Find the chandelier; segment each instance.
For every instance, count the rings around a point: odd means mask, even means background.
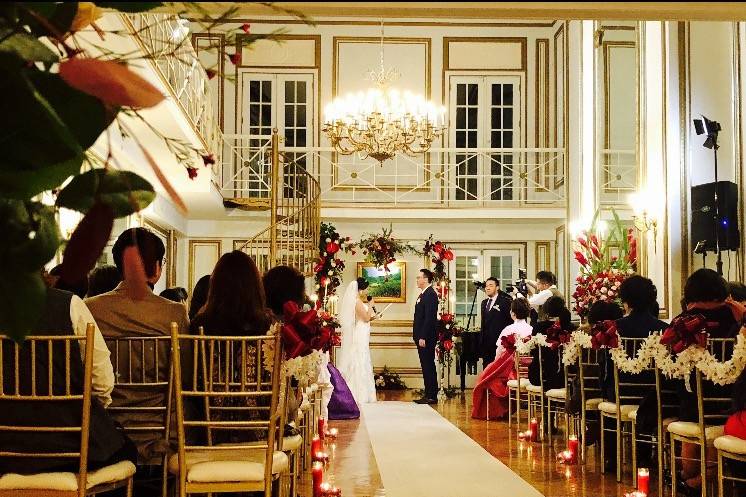
[[[382,164],[400,152],[410,156],[423,154],[429,150],[433,141],[445,132],[445,108],[427,101],[423,96],[389,87],[390,83],[399,77],[394,69],[384,70],[384,45],[383,22],[381,22],[380,67],[379,71],[369,70],[367,77],[375,86],[365,91],[351,93],[335,99],[325,107],[325,119],[322,129],[327,135],[334,149],[342,155],[351,155],[358,152],[362,159],[370,157]]]

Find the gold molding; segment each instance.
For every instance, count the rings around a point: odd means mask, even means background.
[[[176,243],[174,230],[165,228],[150,219],[143,217],[141,219],[141,226],[142,226],[158,234],[166,240],[165,247],[166,266],[165,270],[166,282],[166,287],[169,288],[176,286]]]
[[[413,322],[410,318],[410,320],[376,320],[371,323],[372,327],[385,327],[410,328],[413,326]],[[392,335],[386,332],[385,336],[390,336]]]
[[[535,101],[534,105],[535,115],[535,137],[534,146],[538,148],[545,148],[549,147],[549,74],[550,70],[549,63],[549,39],[545,38],[541,39],[535,39],[535,73],[534,77],[535,95]],[[549,180],[549,171],[550,165],[546,164],[544,168],[544,176],[543,181],[538,167],[535,173],[535,182],[540,185],[545,185]],[[545,186],[537,187],[537,190],[543,192],[549,192],[549,183]],[[543,136],[541,136],[540,129],[543,129]]]
[[[392,349],[403,350],[410,349],[414,349],[417,347],[413,341],[408,342],[373,342],[369,344],[370,349]]]
[[[462,70],[479,70],[480,68],[473,69],[467,68],[454,69],[450,67],[450,49],[449,45],[452,42],[487,43],[519,43],[521,46],[521,67],[518,69],[513,68],[509,69],[505,68],[490,69],[498,71],[527,72],[527,46],[528,42],[527,37],[443,37],[443,59],[444,57],[443,71]]]
[[[566,226],[564,224],[559,226],[555,230],[555,244],[554,248],[555,256],[555,269],[558,274],[560,266],[562,268],[563,284],[563,294],[569,297],[570,293],[569,267],[568,260],[570,251],[568,247],[568,243]],[[561,254],[559,252],[560,241],[562,239],[565,253]],[[569,299],[567,302],[568,306],[570,305]]]
[[[457,21],[453,22],[445,21],[390,21],[386,20],[386,26],[411,27],[431,27],[438,26],[442,27],[505,28],[552,28],[557,21],[545,22],[479,22]],[[244,18],[231,18],[224,21],[226,23],[270,25],[276,24],[283,25],[307,25],[306,21],[299,19]],[[380,21],[348,20],[320,20],[314,19],[313,23],[318,26],[380,26]],[[214,19],[199,19],[195,18],[190,20],[206,22],[214,22]]]
[[[553,61],[554,65],[553,70],[554,76],[553,80],[554,84],[553,101],[554,106],[551,114],[553,119],[553,141],[552,146],[556,148],[564,147],[565,151],[563,159],[564,166],[564,174],[561,178],[559,178],[559,166],[555,160],[554,169],[554,188],[555,190],[561,187],[565,184],[565,180],[564,176],[568,174],[567,159],[568,145],[569,141],[567,135],[568,129],[567,125],[568,99],[569,92],[567,87],[569,83],[568,74],[568,52],[567,48],[568,40],[566,22],[563,22],[558,28],[553,35]],[[563,77],[562,94],[563,109],[562,110],[562,121],[560,121],[559,102],[559,77]],[[561,75],[558,70],[559,55],[562,55],[563,61],[563,69]],[[559,127],[561,122],[563,129],[563,137],[562,144],[559,143]],[[558,41],[561,35],[562,41],[562,53],[558,54]],[[569,204],[568,199],[566,194],[565,198],[567,206]]]
[[[535,269],[537,272],[543,270],[551,270],[551,256],[550,252],[551,248],[551,241],[537,241],[534,248],[535,252]],[[540,255],[540,250],[543,250],[545,252],[544,259],[544,264],[541,264]]]
[[[189,289],[193,289],[195,284],[194,271],[195,250],[197,246],[208,246],[212,245],[217,247],[217,260],[222,256],[222,239],[189,239],[188,248],[188,273]]]
[[[394,191],[400,188],[406,188],[408,192],[430,192],[432,188],[430,181],[430,172],[432,165],[430,161],[431,156],[429,152],[423,155],[423,179],[422,184],[428,186],[385,184],[377,185],[372,187],[364,185],[356,186],[343,185],[335,186],[339,180],[338,165],[338,152],[332,152],[331,166],[332,168],[331,191],[348,191],[352,190],[367,191]],[[432,38],[414,37],[383,37],[383,43],[421,45],[425,46],[425,99],[431,99],[432,74]],[[380,44],[382,37],[334,36],[332,40],[333,51],[332,56],[332,101],[338,96],[339,77],[339,45],[343,43]],[[376,25],[381,24],[377,21]]]
[[[691,254],[689,252],[689,189],[688,168],[689,164],[688,155],[688,134],[689,112],[691,105],[688,84],[690,77],[689,29],[688,22],[679,22],[677,27],[678,43],[679,94],[680,168],[680,187],[682,195],[680,212],[681,234],[681,286],[682,292],[690,271]]]
[[[261,66],[248,64],[244,64],[242,59],[238,67],[244,68],[261,69],[305,69],[314,68],[319,69],[321,66],[321,35],[307,35],[280,34],[272,37],[276,40],[282,41],[305,40],[314,41],[314,66],[306,65],[297,66],[289,65],[279,65]],[[252,38],[253,35],[244,34],[236,35],[236,50],[241,45],[241,41],[248,38]]]
[[[210,46],[209,48],[217,48],[218,52],[219,68],[218,102],[219,122],[221,131],[224,131],[224,116],[225,86],[225,34],[212,32],[192,33],[192,45],[199,60],[199,45],[197,41],[201,39],[211,40],[215,39],[219,40],[219,47],[214,47]]]
[[[392,263],[400,268],[401,278],[400,288],[401,292],[401,297],[398,298],[394,297],[376,297],[376,301],[382,303],[406,303],[407,299],[407,291],[406,268],[407,264],[406,261],[397,261]],[[378,269],[371,263],[364,261],[358,261],[356,273],[358,277],[362,277],[364,268],[369,268]]]
[[[668,92],[667,88],[668,80],[667,58],[668,50],[667,32],[668,33],[667,23],[663,22],[661,28],[661,47],[663,60],[662,67],[662,131],[663,142],[662,153],[663,174],[664,180],[665,201],[664,205],[669,206],[668,169],[668,145],[667,141],[668,133],[668,125],[667,121],[668,113]],[[663,248],[664,302],[663,307],[659,312],[659,317],[666,319],[673,317],[670,303],[671,285],[669,278],[670,265],[669,238],[669,219],[668,208],[663,211]]]
[[[736,137],[735,144],[736,158],[735,162],[736,166],[736,182],[742,192],[744,189],[743,176],[744,166],[743,137],[742,120],[743,102],[742,88],[743,82],[741,75],[742,66],[741,55],[741,23],[736,22],[733,27],[734,39],[734,85],[736,89],[734,107],[734,128]],[[741,228],[741,239],[740,248],[737,253],[736,276],[736,281],[744,281],[744,265],[743,261],[746,260],[746,229],[743,228],[744,224],[744,214],[743,207],[738,209],[738,224]]]
[[[385,366],[390,371],[398,374],[404,377],[417,377],[422,378],[422,373],[421,368],[413,367],[395,367]],[[374,373],[379,373],[383,371],[383,366],[381,367],[374,367]]]

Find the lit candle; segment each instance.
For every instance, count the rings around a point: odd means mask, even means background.
[[[323,497],[322,490],[323,468],[323,464],[320,462],[314,462],[312,468],[313,490],[313,497]]]
[[[333,440],[337,438],[338,434],[338,429],[336,428],[330,428],[330,429],[326,431],[326,437],[327,437]]]
[[[649,494],[649,480],[650,476],[649,473],[649,469],[645,468],[639,468],[637,471],[637,476],[638,490],[645,494]]]
[[[568,449],[571,454],[572,459],[571,463],[575,463],[576,457],[578,450],[578,440],[577,436],[573,435],[571,435],[568,440]]]
[[[530,427],[531,437],[531,441],[534,442],[538,440],[538,422],[536,418],[532,418],[530,422]]]
[[[329,457],[327,453],[319,451],[314,453],[312,459],[313,461],[322,462],[323,464],[327,464],[329,460]]]
[[[318,429],[318,436],[322,439],[320,440],[324,440],[325,436],[325,421],[323,417],[319,417],[318,420],[318,426],[317,431]]]
[[[340,489],[337,487],[333,487],[328,491],[328,495],[331,497],[341,497],[342,494]]]
[[[322,451],[322,445],[320,437],[318,435],[314,435],[312,439],[311,450],[311,454],[315,454]]]

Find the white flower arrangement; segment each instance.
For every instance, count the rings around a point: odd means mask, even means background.
[[[283,378],[289,377],[293,377],[302,384],[310,384],[317,381],[325,358],[324,353],[318,350],[313,350],[310,354],[283,361],[282,367]],[[263,365],[266,371],[272,373],[274,361],[275,353],[274,341],[265,340],[262,344],[263,361]],[[274,335],[280,332],[281,324],[277,323],[272,325],[267,334]]]
[[[576,363],[580,354],[580,348],[591,348],[592,342],[592,336],[583,330],[576,330],[571,333],[570,341],[563,346],[563,352],[562,359],[563,365],[568,366]]]
[[[516,340],[516,351],[520,354],[527,354],[534,348],[538,346],[548,346],[546,339],[546,335],[542,334],[533,335],[528,341]]]

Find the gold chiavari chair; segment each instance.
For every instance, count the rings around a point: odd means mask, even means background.
[[[529,384],[528,375],[528,367],[532,359],[530,353],[521,354],[516,350],[514,353],[514,369],[516,372],[516,378],[512,380],[507,380],[508,396],[508,423],[510,428],[512,425],[512,402],[515,401],[517,422],[518,428],[520,431],[521,423],[521,410],[522,392],[525,392]],[[487,418],[489,422],[489,407],[490,391],[486,388]],[[526,411],[528,412],[528,404],[527,405]],[[528,403],[528,397],[527,396],[526,401]],[[527,419],[527,426],[529,420]]]
[[[264,492],[265,497],[272,497],[275,484],[279,486],[277,493],[282,496],[286,491],[284,483],[289,471],[288,457],[282,450],[282,431],[284,424],[284,405],[286,382],[281,381],[281,367],[282,349],[279,335],[243,337],[226,336],[180,335],[176,324],[172,323],[171,337],[177,419],[178,451],[169,461],[169,471],[177,476],[180,497],[195,493]],[[204,419],[194,415],[190,420],[184,405],[188,398],[202,400],[206,409]],[[191,378],[183,378],[181,364],[185,355],[192,355],[193,363],[203,366],[195,368]],[[205,429],[206,442],[189,439],[195,429]],[[270,371],[263,355],[273,350]]]
[[[543,440],[545,431],[544,426],[547,418],[545,415],[545,403],[544,380],[544,376],[542,356],[542,346],[536,345],[537,349],[537,356],[539,371],[539,385],[534,385],[529,382],[526,389],[528,400],[528,419],[536,418],[537,407],[540,414],[541,423],[538,436],[539,440]]]
[[[558,417],[563,415],[565,422],[565,438],[569,437],[570,433],[570,417],[567,412],[566,408],[568,401],[568,390],[567,386],[577,376],[577,371],[564,366],[563,371],[564,381],[565,387],[552,389],[545,391],[547,419],[547,424],[550,435],[550,440],[553,445],[554,441],[552,435],[552,428],[556,423]],[[563,347],[559,347],[558,352],[561,361]]]
[[[603,395],[601,390],[600,379],[599,357],[601,356],[601,351],[597,349],[590,349],[582,348],[578,356],[578,381],[581,399],[580,406],[580,421],[579,436],[581,447],[581,460],[586,461],[586,433],[588,429],[588,412],[598,412],[598,406],[603,400]]]
[[[654,371],[652,367],[644,369],[633,382],[630,375],[620,379],[620,372],[616,363],[612,363],[613,367],[614,390],[616,401],[612,402],[607,401],[601,402],[598,406],[600,417],[600,434],[601,458],[605,458],[605,432],[614,432],[616,443],[616,474],[617,482],[621,482],[621,477],[624,449],[622,445],[626,434],[633,438],[633,418],[636,418],[636,412],[646,392],[651,391],[655,388]],[[644,338],[627,338],[619,337],[619,345],[629,357],[634,357],[645,340]],[[614,420],[614,428],[608,430],[605,426],[605,419]],[[636,460],[636,454],[633,454],[633,467]],[[605,472],[603,463],[600,472]],[[629,430],[625,432],[625,426],[629,425]]]
[[[80,425],[71,426],[60,419],[60,424],[51,426],[8,425],[0,426],[0,431],[22,435],[34,432],[41,432],[49,434],[79,434],[80,443],[78,451],[58,452],[34,452],[38,448],[30,445],[27,451],[15,451],[0,447],[0,458],[22,458],[26,460],[51,458],[77,460],[78,474],[63,472],[28,475],[6,474],[0,477],[0,497],[82,497],[125,487],[127,497],[132,497],[132,478],[137,468],[129,461],[124,461],[92,471],[87,470],[91,420],[94,335],[95,325],[89,322],[85,336],[29,336],[21,345],[6,337],[0,335],[0,356],[3,362],[0,368],[0,404],[7,409],[31,403],[38,404],[38,409],[54,409],[64,403],[79,403],[81,407]],[[82,392],[71,384],[71,371],[82,369]],[[56,354],[65,355],[63,370],[54,367]],[[84,346],[84,361],[81,369],[79,349]],[[55,421],[55,416],[49,416],[50,424]],[[58,380],[61,374],[66,375],[63,381]]]
[[[746,483],[746,478],[736,476],[732,474],[725,474],[725,460],[736,461],[742,463],[746,463],[746,440],[728,435],[724,435],[715,439],[714,445],[717,450],[718,476],[718,497],[725,497],[725,481]],[[735,492],[731,495],[740,495]]]
[[[168,480],[167,460],[171,453],[170,441],[171,435],[173,382],[173,369],[171,365],[171,338],[168,334],[160,336],[108,338],[104,339],[111,354],[115,380],[112,404],[106,409],[122,427],[125,432],[138,447],[146,446],[144,457],[141,450],[138,459],[138,465],[160,465],[162,469],[162,496],[166,497]],[[146,394],[148,398],[153,400],[152,405],[132,405],[128,400],[130,391],[136,391],[140,395]],[[158,441],[153,443],[154,436]]]
[[[728,416],[727,412],[732,404],[730,394],[725,395],[718,389],[713,392],[703,392],[714,384],[704,378],[699,369],[694,370],[694,385],[696,393],[697,422],[678,421],[668,424],[668,431],[670,439],[672,490],[672,496],[676,495],[677,472],[676,465],[676,442],[693,444],[699,446],[700,450],[699,458],[703,495],[707,495],[708,491],[707,464],[707,449],[714,446],[714,440],[723,435],[723,426]],[[735,342],[735,338],[708,338],[707,348],[718,361],[727,361],[732,355]]]

